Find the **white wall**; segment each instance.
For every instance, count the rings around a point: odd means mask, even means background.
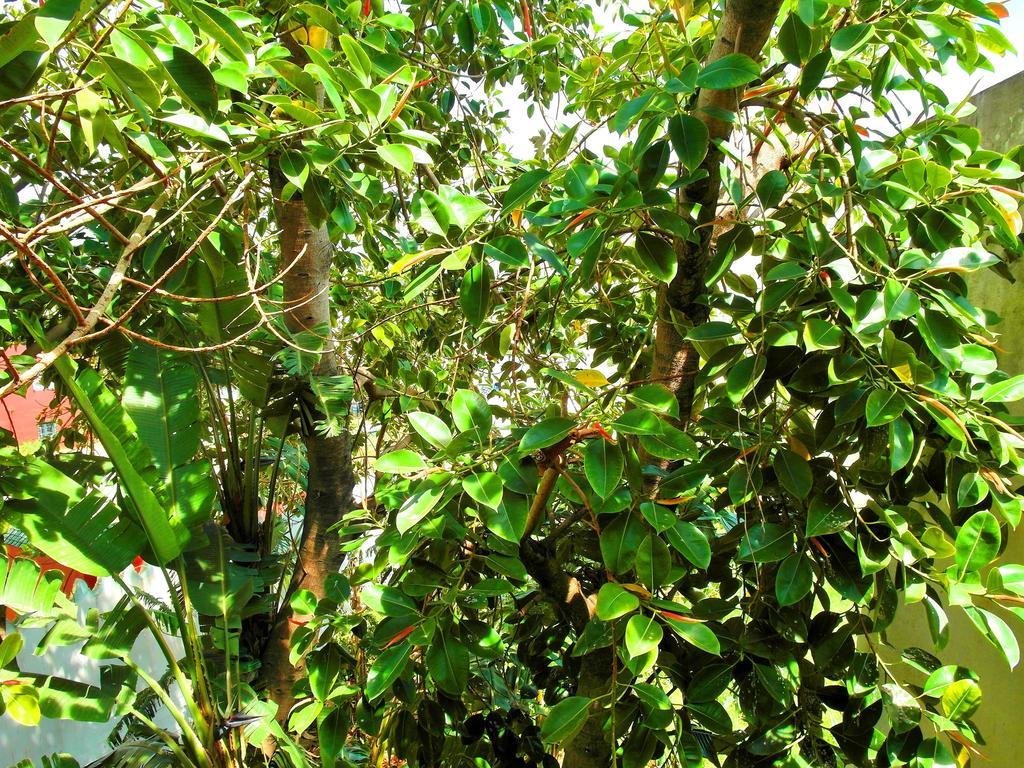
[[[0,765],[13,765],[22,759],[30,759],[39,767],[39,757],[57,752],[69,753],[83,765],[109,752],[106,739],[114,723],[82,723],[44,718],[37,727],[21,726],[5,716],[0,716]],[[51,674],[93,684],[99,684],[100,662],[80,655],[81,644],[52,648],[40,657],[32,654],[44,631],[39,629],[20,629],[26,644],[18,659],[22,671]],[[81,620],[92,607],[103,611],[111,609],[124,594],[112,578],[98,580],[94,590],[90,590],[82,581],[76,582],[74,598]],[[148,632],[143,632],[135,643],[131,658],[154,677],[159,678],[167,667],[155,641]],[[165,598],[169,594],[162,573],[146,565],[140,575],[131,567],[121,575],[126,582],[160,598]],[[161,712],[156,721],[163,726],[171,723],[168,713]],[[168,638],[175,653],[181,653],[181,645],[176,638]]]

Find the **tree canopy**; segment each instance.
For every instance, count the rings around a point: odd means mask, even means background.
[[[1006,270],[1021,251],[1021,152],[992,152],[940,88],[943,68],[982,69],[1011,46],[998,27],[1007,9],[975,0],[670,0],[647,5],[573,0],[278,2],[48,0],[4,6],[0,45],[0,397],[49,383],[75,416],[54,438],[22,447],[0,432],[0,524],[36,551],[83,573],[118,580],[125,596],[110,612],[82,617],[29,555],[0,562],[0,601],[22,617],[0,645],[0,715],[31,726],[46,717],[111,722],[112,764],[339,766],[477,766],[481,768],[697,766],[962,766],[982,754],[984,738],[972,721],[985,687],[966,659],[939,659],[958,611],[1016,667],[1021,657],[1011,624],[1024,616],[1024,567],[998,559],[1020,516],[1022,378],[999,370],[997,316],[969,299],[973,272]],[[20,625],[48,628],[37,651],[74,643],[104,671],[98,687],[19,671]],[[139,555],[168,579],[167,602],[129,586],[118,575]],[[892,644],[886,631],[908,611],[925,611],[931,633],[912,648]],[[132,660],[131,645],[145,631],[162,644],[168,672],[159,680]]]

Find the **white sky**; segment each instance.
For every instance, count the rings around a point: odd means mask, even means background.
[[[993,71],[980,71],[970,74],[966,73],[954,62],[944,73],[935,76],[933,81],[944,90],[952,106],[970,94],[986,89],[1024,70],[1024,0],[1008,0],[1004,4],[1010,15],[1001,21],[1000,28],[1017,51],[998,59],[992,58]],[[525,103],[515,96],[515,89],[507,89],[504,101],[510,113],[510,131],[506,139],[514,155],[520,159],[533,158],[535,151],[531,140],[540,131],[548,132],[544,122],[539,116],[527,117]],[[617,3],[610,3],[597,9],[598,20],[607,26],[607,31],[615,32],[626,28],[616,19],[611,7]],[[596,133],[587,145],[594,149],[611,140],[611,134],[605,129]],[[649,5],[635,0],[623,0],[628,4],[649,10]],[[555,110],[548,110],[548,120],[559,123],[559,116]]]

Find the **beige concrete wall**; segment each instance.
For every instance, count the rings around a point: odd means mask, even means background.
[[[982,748],[990,761],[977,763],[985,768],[1017,768],[1024,763],[1020,741],[1024,715],[1024,664],[1011,672],[1001,654],[981,636],[959,608],[949,610],[951,640],[947,648],[937,654],[944,662],[968,665],[980,673],[983,689],[983,704],[974,719],[988,743]],[[1024,373],[1024,264],[1023,260],[1012,267],[1018,282],[1012,284],[995,274],[984,274],[971,281],[971,298],[975,305],[995,312],[1004,319],[996,329],[1000,331],[1000,364],[1003,369],[1014,374]],[[1024,143],[1024,72],[980,93],[973,99],[978,111],[965,121],[980,128],[984,146],[1001,152]],[[917,646],[931,650],[931,640],[923,606],[917,605],[904,608],[889,632],[889,640],[898,647]],[[1024,529],[1023,525],[1008,540],[1003,562],[1024,563]],[[1015,631],[1020,645],[1024,649],[1024,626],[1014,615],[1002,614]]]

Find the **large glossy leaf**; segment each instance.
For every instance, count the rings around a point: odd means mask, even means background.
[[[215,120],[218,110],[217,84],[208,68],[190,52],[178,46],[171,46],[170,58],[163,64],[175,89],[185,102],[192,107],[209,122]]]
[[[742,561],[750,561],[758,563],[771,563],[782,559],[793,551],[793,534],[791,530],[777,523],[766,523],[751,526],[745,531],[737,553],[737,558]]]
[[[600,538],[600,548],[606,566],[614,573],[623,573],[631,567],[635,560],[637,548],[645,535],[644,527],[638,517],[630,513],[621,513],[612,522],[603,528]]]
[[[978,570],[992,561],[998,552],[1001,542],[1001,535],[998,521],[992,513],[981,510],[968,519],[960,529],[956,538],[956,558],[957,570],[961,577]]]
[[[486,400],[479,393],[469,390],[457,390],[453,396],[451,408],[455,424],[461,431],[475,431],[480,439],[484,439],[490,430],[492,421],[491,409]]]
[[[540,735],[543,741],[547,743],[564,743],[570,740],[582,727],[586,721],[593,699],[581,696],[572,696],[564,699],[551,708],[541,724]]]
[[[746,84],[757,78],[760,74],[760,67],[750,57],[740,53],[728,54],[706,66],[697,77],[696,83],[697,87],[719,90],[735,88]]]
[[[610,582],[603,585],[598,593],[596,610],[598,618],[604,621],[610,621],[630,613],[639,607],[640,603],[638,597],[625,589],[617,583]]]
[[[460,694],[465,690],[469,676],[469,651],[463,642],[448,632],[439,630],[427,650],[425,657],[430,676],[441,689],[456,695]]]
[[[664,633],[660,623],[653,615],[634,615],[627,623],[624,638],[626,648],[631,656],[638,657],[657,649],[663,637]]]
[[[665,532],[665,536],[671,545],[696,567],[701,568],[707,568],[711,559],[711,547],[707,537],[700,528],[688,521],[678,521]]]
[[[554,445],[566,438],[575,426],[575,422],[570,419],[559,417],[554,417],[540,422],[529,429],[521,438],[519,446],[520,450],[526,452],[531,452]]]
[[[584,453],[584,468],[587,479],[594,491],[602,498],[607,498],[617,487],[621,478],[624,466],[624,461],[621,450],[618,446],[603,439],[596,439],[589,442]]]
[[[403,642],[383,651],[372,664],[368,673],[365,694],[368,700],[372,702],[388,691],[404,670],[408,662],[411,649],[409,642]]]

